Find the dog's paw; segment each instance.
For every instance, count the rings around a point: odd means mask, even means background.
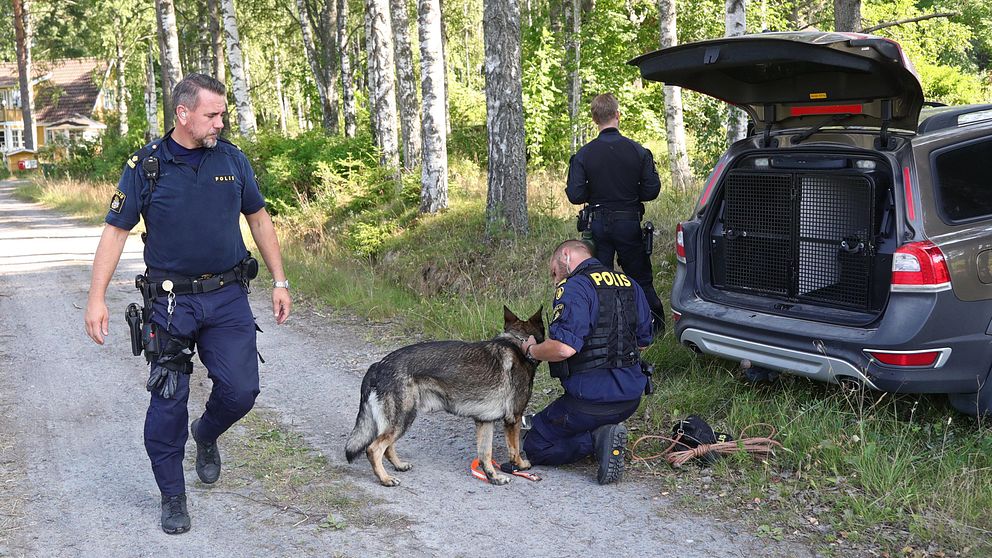
[[[413,467],[412,463],[406,462],[401,462],[393,465],[394,469],[399,472],[403,472],[411,470]]]
[[[526,470],[531,468],[532,466],[529,460],[523,459],[519,459],[516,465],[519,470]]]
[[[393,477],[387,477],[381,480],[380,478],[380,482],[383,486],[390,487],[400,486],[400,479]]]
[[[489,483],[495,485],[499,486],[508,484],[511,480],[510,476],[499,473],[494,475],[488,476]]]

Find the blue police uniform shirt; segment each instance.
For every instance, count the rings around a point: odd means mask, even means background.
[[[147,236],[144,251],[144,260],[150,271],[193,277],[211,273],[221,273],[233,268],[247,255],[239,223],[240,214],[250,215],[264,208],[265,202],[248,159],[237,147],[220,139],[214,148],[204,148],[197,168],[190,164],[189,153],[184,153],[182,160],[170,149],[171,131],[165,137],[153,143],[154,149],[144,148],[129,159],[112,200],[106,223],[129,231],[144,217]],[[153,193],[142,169],[142,162],[149,153],[159,158],[159,177]]]
[[[553,317],[548,329],[548,337],[566,344],[580,353],[584,345],[584,341],[593,331],[599,315],[599,300],[590,278],[576,273],[591,265],[600,263],[594,258],[589,258],[577,266],[572,276],[557,286],[553,306]],[[634,400],[642,396],[646,383],[646,377],[638,365],[622,368],[591,370],[570,376],[561,381],[566,392],[576,398],[593,403],[611,403]],[[647,347],[652,341],[650,308],[642,289],[637,283],[632,281],[632,286],[636,292],[638,319],[636,335],[638,347]]]

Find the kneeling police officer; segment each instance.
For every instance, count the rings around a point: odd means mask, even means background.
[[[152,393],[144,425],[144,442],[161,495],[161,528],[168,534],[184,533],[190,529],[183,470],[184,449],[189,431],[197,445],[196,472],[203,483],[217,482],[222,464],[216,439],[252,409],[259,387],[255,321],[247,298],[249,281],[256,275],[257,265],[244,246],[239,223],[240,214],[245,215],[255,242],[274,279],[272,300],[275,322],[283,324],[291,312],[291,302],[276,234],[248,159],[239,149],[220,137],[227,104],[224,84],[204,74],[189,74],[175,87],[176,127],[161,138],[142,148],[128,162],[110,204],[105,226],[94,259],[85,323],[88,335],[101,346],[109,332],[105,293],[121,256],[128,233],[143,217],[146,226],[144,260],[148,270],[136,280],[145,300],[139,324],[135,309],[128,310],[128,320],[142,338],[131,342],[136,355],[144,350],[151,367],[147,388]],[[213,384],[204,413],[187,428],[189,380],[195,350]]]
[[[552,376],[560,379],[565,391],[564,395],[533,416],[531,427],[524,438],[523,449],[532,465],[555,465],[571,463],[594,453],[600,467],[596,478],[601,485],[621,480],[624,466],[623,455],[628,432],[622,422],[636,411],[642,394],[648,389],[649,378],[641,367],[640,352],[652,342],[652,319],[649,304],[640,286],[625,274],[613,271],[592,256],[588,245],[578,240],[567,240],[556,248],[550,260],[550,271],[556,287],[547,339],[539,344],[531,336],[520,347],[531,360],[548,361]]]

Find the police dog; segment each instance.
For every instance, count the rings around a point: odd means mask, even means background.
[[[346,443],[346,457],[350,463],[364,450],[380,483],[385,486],[398,486],[400,481],[386,473],[382,461],[384,454],[396,471],[407,471],[413,466],[398,457],[395,445],[414,421],[418,412],[442,409],[450,413],[475,419],[478,459],[490,483],[500,485],[508,483],[511,477],[495,470],[492,464],[492,446],[495,421],[503,421],[510,461],[520,469],[527,469],[531,464],[520,456],[520,435],[521,419],[531,395],[537,363],[529,361],[518,346],[532,334],[540,343],[544,338],[543,307],[525,322],[504,306],[504,331],[491,340],[478,342],[443,341],[420,343],[398,349],[370,367],[362,381],[360,406],[355,426]]]

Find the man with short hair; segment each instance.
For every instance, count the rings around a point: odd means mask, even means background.
[[[573,462],[594,453],[599,465],[597,479],[601,485],[621,480],[624,466],[623,456],[627,435],[623,421],[636,411],[648,380],[641,368],[640,352],[652,342],[650,307],[640,286],[624,274],[610,270],[590,254],[589,246],[579,240],[567,240],[556,248],[549,263],[552,280],[556,287],[546,341],[539,343],[531,336],[520,346],[529,359],[549,362],[551,375],[561,381],[566,393],[533,417],[522,447],[532,465],[559,465]]]
[[[291,300],[275,231],[248,159],[237,147],[220,137],[227,104],[224,84],[204,74],[190,74],[175,87],[173,94],[176,116],[176,128],[139,150],[127,162],[105,219],[106,224],[95,254],[85,321],[87,334],[101,346],[109,332],[109,312],[104,297],[121,255],[129,232],[143,216],[146,230],[144,256],[147,268],[141,283],[146,305],[141,345],[152,368],[147,385],[151,398],[145,421],[144,442],[161,495],[161,528],[170,535],[186,532],[190,527],[183,470],[184,447],[190,432],[197,446],[196,471],[202,483],[217,482],[222,464],[216,439],[252,408],[259,389],[255,320],[247,297],[248,281],[256,276],[257,263],[245,249],[238,218],[245,215],[253,238],[273,278],[272,308],[277,325],[285,322],[291,312]],[[187,428],[189,382],[195,348],[213,384],[204,413]]]
[[[664,331],[664,307],[653,286],[653,274],[650,258],[646,251],[640,223],[644,213],[644,202],[656,199],[660,192],[660,182],[651,151],[619,133],[620,112],[615,98],[609,93],[596,96],[591,103],[591,114],[600,131],[599,136],[586,144],[570,159],[566,189],[568,200],[574,204],[588,204],[591,211],[591,229],[595,256],[604,266],[613,269],[615,256],[622,269],[642,287],[650,305],[655,332]]]

